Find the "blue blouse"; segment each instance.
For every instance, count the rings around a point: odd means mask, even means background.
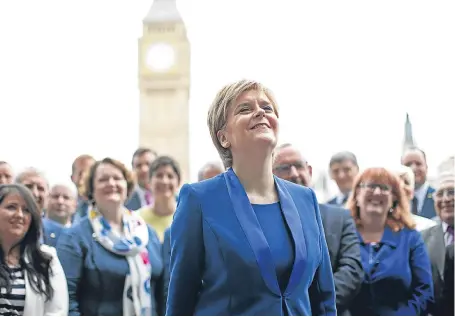
[[[386,227],[381,241],[376,244],[365,243],[358,232],[358,236],[360,240],[362,264],[365,272],[364,280],[360,291],[349,310],[353,315],[374,316],[372,315],[400,316],[409,315],[413,316],[426,315],[428,306],[434,299],[430,261],[421,234],[415,230],[405,228],[397,232],[393,232],[390,228]]]
[[[252,204],[254,210],[266,239],[270,249],[275,266],[278,281],[281,291],[284,292],[288,284],[292,270],[295,254],[293,242],[286,222],[281,211],[279,202],[271,204]]]

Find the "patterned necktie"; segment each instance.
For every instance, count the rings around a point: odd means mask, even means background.
[[[454,230],[453,226],[448,226],[446,231],[448,235],[447,244],[449,245],[453,243],[454,241]]]
[[[416,197],[415,196],[412,200],[412,213],[416,215],[418,215],[418,201]]]

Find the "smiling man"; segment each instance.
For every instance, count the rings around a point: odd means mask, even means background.
[[[403,154],[401,160],[402,164],[411,168],[414,174],[415,186],[414,197],[411,203],[411,209],[412,213],[430,219],[436,216],[436,214],[433,196],[435,189],[430,186],[427,180],[428,167],[426,159],[426,155],[424,151],[416,147],[413,147],[406,150]]]
[[[343,207],[345,204],[350,194],[354,180],[357,175],[359,171],[359,168],[356,156],[351,152],[347,151],[343,151],[335,154],[331,157],[329,165],[329,170],[331,178],[335,181],[337,185],[339,190],[339,194],[326,203]]]
[[[451,171],[443,173],[438,176],[437,187],[433,195],[436,212],[439,217],[437,225],[426,230],[422,231],[422,236],[426,245],[431,260],[435,299],[435,304],[430,313],[433,315],[443,315],[441,311],[442,292],[444,283],[441,276],[444,276],[446,247],[454,244],[454,207],[455,197],[454,193],[455,183],[455,173]]]
[[[354,223],[348,211],[333,205],[319,204],[319,207],[321,215],[333,272],[336,292],[337,314],[342,315],[347,313],[346,309],[359,290],[363,279],[363,271],[360,258],[360,247]],[[273,169],[275,175],[291,182],[305,186],[310,186],[312,175],[312,168],[300,152],[290,144],[284,144],[276,149]]]

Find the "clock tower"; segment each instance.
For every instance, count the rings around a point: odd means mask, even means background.
[[[190,46],[186,32],[186,28],[177,7],[176,0],[154,0],[150,10],[143,20],[143,34],[139,41],[139,53],[138,78],[140,97],[140,119],[139,140],[140,146],[149,147],[156,150],[160,155],[169,155],[176,159],[180,165],[182,172],[182,182],[189,182],[189,100],[190,78]]]

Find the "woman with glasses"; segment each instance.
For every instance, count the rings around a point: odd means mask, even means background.
[[[352,216],[356,222],[358,235],[360,242],[362,263],[365,273],[363,284],[350,309],[351,315],[362,315],[366,316],[379,315],[395,316],[406,315],[418,316],[427,314],[428,306],[433,300],[433,287],[430,262],[426,249],[420,234],[415,229],[415,224],[409,209],[409,202],[400,181],[396,174],[383,168],[368,168],[358,176],[353,185],[353,190],[347,204]]]

